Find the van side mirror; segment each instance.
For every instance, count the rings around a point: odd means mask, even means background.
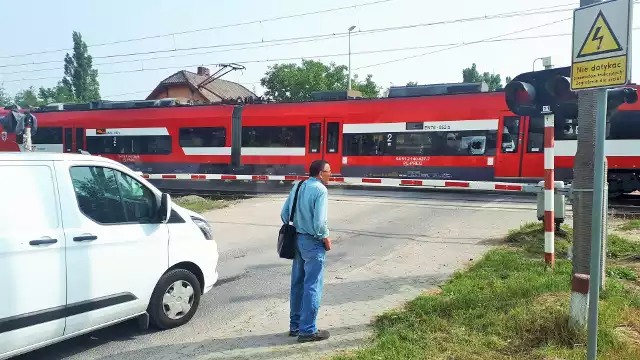
[[[159,213],[160,221],[163,223],[167,223],[169,220],[171,213],[171,200],[170,195],[166,193],[162,193],[161,198]]]

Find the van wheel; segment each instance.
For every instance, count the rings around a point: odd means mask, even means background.
[[[188,322],[194,315],[198,307],[201,294],[200,292],[201,286],[195,275],[188,271],[183,269],[176,269],[168,272],[162,276],[155,288],[150,301],[148,312],[151,318],[151,322],[160,329],[168,329],[180,326]]]

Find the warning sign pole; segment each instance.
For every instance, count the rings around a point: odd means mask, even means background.
[[[588,326],[588,360],[596,360],[597,350],[598,312],[601,277],[602,273],[601,269],[603,221],[604,181],[604,151],[606,130],[607,89],[597,89],[597,105],[595,147],[594,171],[593,207],[592,214],[590,275],[590,295]]]
[[[593,203],[591,209],[591,239],[589,267],[588,330],[587,360],[595,360],[597,355],[598,311],[602,270],[604,214],[605,180],[605,148],[608,89],[628,84],[631,76],[631,62],[629,58],[631,44],[633,0],[611,0],[602,2],[595,0],[581,0],[581,7],[574,11],[571,86],[572,91],[596,90],[595,138],[593,180]],[[580,128],[590,129],[594,117],[585,115],[584,111],[594,109],[584,106],[582,115],[578,114],[581,122],[587,120],[587,124],[579,123]]]

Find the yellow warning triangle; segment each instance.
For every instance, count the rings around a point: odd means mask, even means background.
[[[608,23],[602,11],[600,11],[597,16],[578,54],[578,58],[587,56],[591,56],[613,52],[623,50],[620,44]]]

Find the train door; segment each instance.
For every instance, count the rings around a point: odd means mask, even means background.
[[[341,143],[340,139],[342,124],[342,119],[338,118],[311,118],[309,124],[308,131],[309,139],[307,151],[308,167],[312,161],[319,160],[325,160],[329,162],[334,174],[340,174],[341,170]]]
[[[84,128],[76,128],[68,127],[64,128],[63,135],[63,148],[65,153],[76,152],[80,149],[85,150],[85,135]]]
[[[523,156],[524,149],[523,148],[525,125],[524,118],[519,116],[504,116],[499,123],[499,146],[497,150],[496,158],[496,162],[494,166],[496,178],[512,178],[521,177]]]
[[[544,172],[544,119],[542,115],[529,117],[526,123],[523,154],[521,177],[525,179],[538,179],[543,178]]]

